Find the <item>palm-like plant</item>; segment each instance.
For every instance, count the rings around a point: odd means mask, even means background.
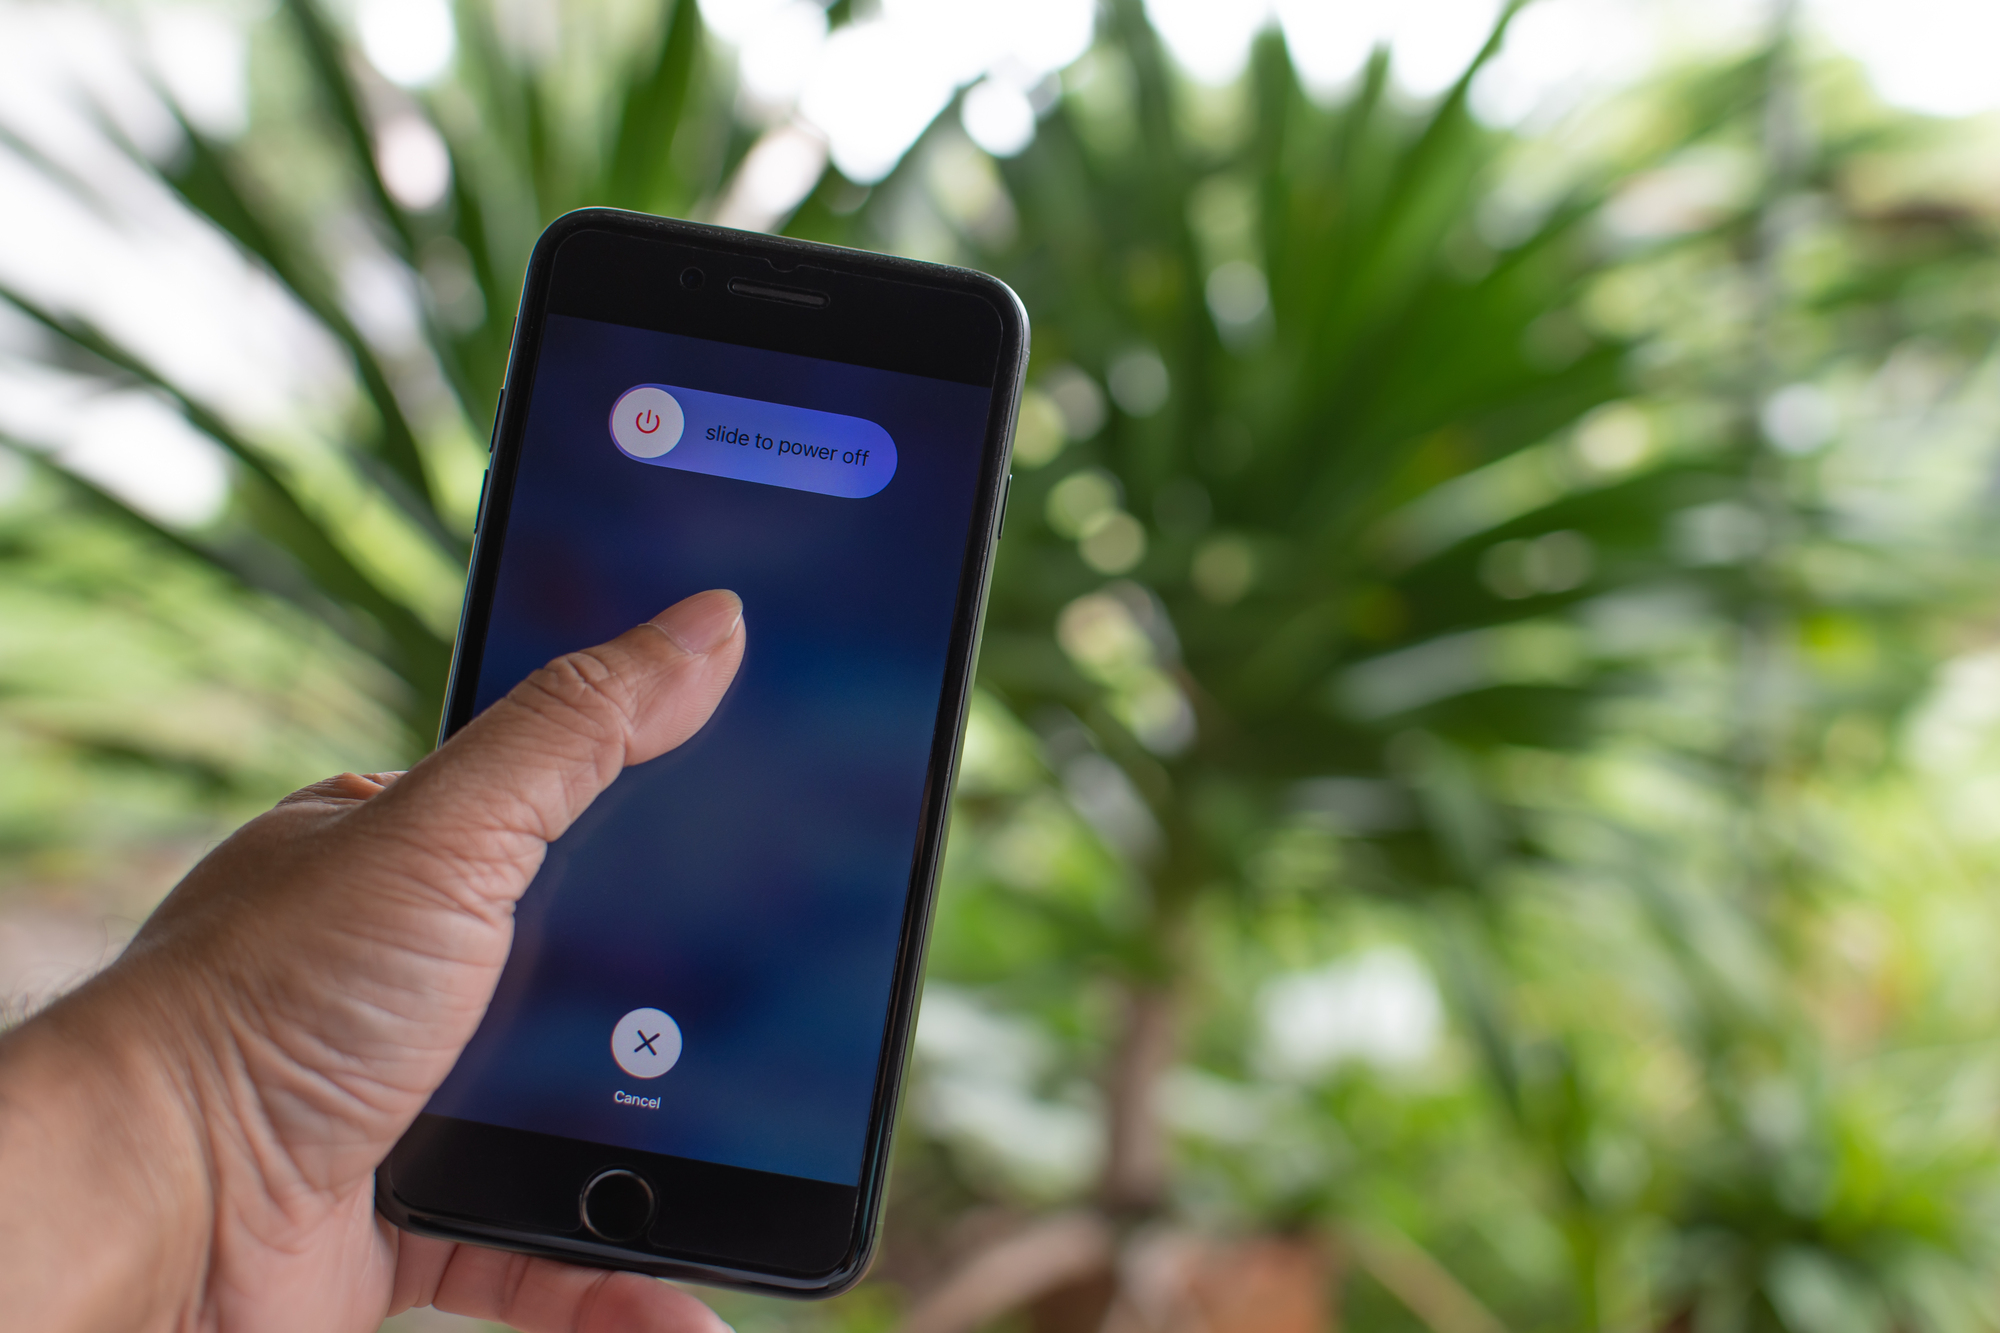
[[[1773,1318],[1825,1271],[1880,1293],[1903,1281],[1859,1256],[1873,1245],[1905,1246],[1966,1290],[1966,1198],[1921,1172],[1866,1222],[1770,1213],[1779,1169],[1755,1153],[1736,1062],[1819,1048],[1799,1009],[1746,1010],[1691,934],[1683,876],[1721,896],[1771,994],[1787,994],[1783,785],[1798,777],[1783,715],[1820,716],[1811,684],[1768,676],[1802,612],[1825,594],[1798,581],[1801,552],[1854,546],[1795,490],[1806,476],[1768,442],[1767,399],[1839,357],[1878,357],[1912,330],[1880,301],[1909,263],[1986,265],[1982,248],[1890,245],[1877,219],[1844,215],[1851,280],[1792,295],[1782,221],[1805,188],[1834,189],[1874,128],[1835,133],[1803,158],[1781,115],[1799,92],[1791,41],[1679,82],[1637,147],[1597,175],[1580,168],[1525,221],[1491,226],[1508,142],[1466,111],[1475,68],[1435,106],[1413,111],[1389,98],[1383,61],[1332,109],[1304,96],[1275,35],[1261,41],[1238,118],[1221,131],[1168,66],[1135,5],[1114,7],[1104,62],[1001,173],[1013,226],[966,210],[966,249],[1019,287],[1037,318],[1039,383],[1086,421],[1059,453],[1029,434],[990,616],[981,678],[997,700],[1039,732],[1042,754],[1111,859],[1070,866],[1070,892],[1030,883],[1004,861],[1024,819],[1019,795],[963,799],[960,827],[997,851],[962,856],[958,885],[989,891],[943,948],[958,977],[1077,1032],[1097,1059],[1105,1146],[1091,1228],[1062,1212],[976,1252],[911,1316],[913,1329],[970,1328],[1013,1302],[1035,1307],[1037,1329],[1097,1328],[1183,1303],[1222,1328],[1262,1284],[1324,1282],[1308,1250],[1183,1252],[1177,1294],[1146,1291],[1148,1224],[1176,1214],[1174,1157],[1161,1114],[1164,1079],[1180,1060],[1255,1082],[1244,1023],[1217,1023],[1218,956],[1300,923],[1279,896],[1300,883],[1329,918],[1356,892],[1425,905],[1504,1119],[1541,1165],[1569,1257],[1570,1320],[1590,1326],[1649,1318]],[[1628,850],[1602,872],[1635,887],[1647,927],[1619,947],[1676,977],[1690,1057],[1706,1061],[1709,1138],[1653,1124],[1654,1148],[1686,1170],[1635,1195],[1597,1160],[1625,1129],[1615,1084],[1581,1011],[1539,1037],[1500,1000],[1523,965],[1510,883],[1579,854],[1547,834],[1537,784],[1514,777],[1652,730],[1608,717],[1652,693],[1691,631],[1724,643],[1697,673],[1733,683],[1708,705],[1723,734],[1654,734],[1671,762],[1698,764],[1737,823],[1682,850],[1640,836],[1644,811],[1600,829]],[[1744,141],[1771,173],[1735,207],[1614,258],[1603,207],[1625,177],[1697,146]],[[1611,282],[1692,272],[1756,295],[1714,342],[1648,374],[1632,364]],[[1370,1232],[1364,1217],[1339,1246],[1435,1328],[1489,1327],[1490,1317],[1440,1269]],[[1283,1229],[1354,1207],[1323,1173],[1265,1193],[1251,1215]],[[1893,718],[1922,683],[1903,660],[1837,705]],[[1858,632],[1895,636],[1914,604],[1880,596],[1841,608]],[[1632,1238],[1664,1215],[1679,1230],[1671,1261],[1631,1257]],[[1095,430],[1080,368],[1108,384],[1117,409]],[[1738,837],[1764,846],[1726,871],[1709,859]],[[1843,335],[1831,349],[1798,312],[1806,300]],[[1703,607],[1679,631],[1658,599]],[[1861,1133],[1833,1092],[1818,1113]],[[1300,1297],[1285,1317],[1308,1327],[1316,1306]],[[1578,1000],[1618,981],[1568,982]],[[1928,1228],[1889,1240],[1928,1209]]]
[[[156,156],[123,138],[109,116],[102,124],[138,167],[230,239],[327,333],[351,366],[355,403],[345,430],[313,440],[316,467],[236,423],[93,322],[11,289],[4,298],[110,384],[140,385],[163,395],[232,462],[232,512],[209,531],[176,530],[72,472],[66,484],[246,589],[278,600],[332,627],[382,664],[402,687],[387,693],[416,754],[434,737],[452,639],[434,591],[371,549],[359,511],[372,508],[422,570],[463,570],[471,518],[462,481],[476,456],[464,446],[489,434],[504,367],[514,298],[534,236],[549,219],[587,202],[678,213],[713,195],[748,141],[735,135],[692,2],[663,6],[653,30],[638,32],[631,61],[597,71],[616,92],[583,113],[563,103],[554,54],[510,48],[486,8],[468,4],[458,13],[462,78],[418,99],[376,76],[314,2],[298,0],[277,16],[288,55],[301,66],[298,85],[261,83],[265,117],[243,142],[221,142],[174,109],[175,143]],[[329,254],[357,255],[361,262],[386,263],[409,279],[422,341],[401,348],[362,331]],[[449,144],[450,193],[422,210],[400,201],[383,176],[384,133],[413,119]],[[6,144],[80,199],[99,204],[100,191],[26,137],[9,132]],[[326,196],[298,186],[298,158],[319,159],[341,185]],[[345,477],[346,507],[329,504],[328,468]]]
[[[1070,977],[1115,976],[1122,997],[1102,1076],[1108,1141],[1095,1202],[1111,1224],[1160,1214],[1169,1205],[1169,1151],[1156,1106],[1200,989],[1203,913],[1256,910],[1261,858],[1308,805],[1348,843],[1348,871],[1382,893],[1476,894],[1518,843],[1477,772],[1499,744],[1560,748],[1581,740],[1606,667],[1578,651],[1562,614],[1570,604],[1646,573],[1645,539],[1631,519],[1659,507],[1660,477],[1591,476],[1547,442],[1622,392],[1622,346],[1589,332],[1573,312],[1598,262],[1589,229],[1603,181],[1582,180],[1511,237],[1484,236],[1473,221],[1497,181],[1504,137],[1479,125],[1465,105],[1476,66],[1434,106],[1412,111],[1392,96],[1386,57],[1374,60],[1351,95],[1329,110],[1305,95],[1275,34],[1257,44],[1246,104],[1221,134],[1194,130],[1195,109],[1136,4],[1115,6],[1094,82],[1049,115],[1031,147],[1001,170],[1019,225],[1002,244],[967,238],[980,262],[1014,282],[1036,316],[1039,383],[1087,419],[1092,375],[1107,381],[1116,410],[1050,463],[1018,476],[983,651],[982,681],[1015,714],[1039,725],[1078,807],[1093,814],[1128,886],[1120,907],[1062,931]],[[915,1317],[915,1327],[974,1327],[964,1290],[994,1281],[979,1258]],[[1016,1273],[1009,1300],[1078,1280],[1074,1252],[1048,1246],[1044,1273]],[[1501,542],[1534,570],[1481,578],[1481,553]],[[1071,914],[1075,906],[1014,896],[1020,911]],[[1038,463],[1048,446],[1033,437],[1020,452]]]

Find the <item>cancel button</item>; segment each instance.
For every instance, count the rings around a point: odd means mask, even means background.
[[[662,1101],[659,1096],[649,1097],[636,1096],[619,1089],[614,1094],[614,1101],[619,1104],[633,1106],[653,1110],[659,1110]]]

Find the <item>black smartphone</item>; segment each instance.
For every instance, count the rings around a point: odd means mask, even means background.
[[[548,659],[616,635],[692,592],[726,586],[743,598],[749,643],[738,675],[706,727],[678,750],[625,771],[557,843],[518,907],[514,947],[486,1017],[450,1075],[377,1174],[378,1208],[398,1226],[427,1234],[715,1285],[830,1296],[861,1278],[873,1245],[994,544],[1004,511],[1009,443],[1028,346],[1024,311],[1003,282],[966,270],[604,209],[558,219],[538,241],[527,274],[481,507],[444,722],[447,737]]]

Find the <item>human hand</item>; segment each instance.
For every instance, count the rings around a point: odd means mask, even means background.
[[[725,591],[691,597],[608,644],[569,655],[536,673],[405,775],[341,776],[299,791],[222,843],[172,892],[111,969],[0,1040],[0,1289],[12,1326],[39,1330],[169,1328],[363,1332],[414,1304],[508,1322],[528,1331],[710,1333],[727,1327],[695,1299],[664,1283],[402,1234],[373,1211],[373,1172],[452,1066],[483,1015],[511,946],[513,909],[547,849],[622,769],[675,748],[705,723],[735,674],[745,643],[739,600]]]

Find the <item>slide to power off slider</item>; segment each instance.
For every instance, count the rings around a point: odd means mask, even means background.
[[[651,466],[851,499],[872,497],[892,482],[897,466],[897,447],[881,424],[850,415],[675,386],[645,384],[632,387],[617,398],[610,414],[610,431],[617,448],[628,457]]]

